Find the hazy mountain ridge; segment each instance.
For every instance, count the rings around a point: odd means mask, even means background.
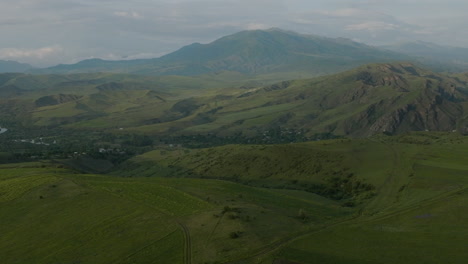
[[[203,44],[195,43],[184,47],[174,52],[156,59],[146,59],[122,61],[106,61],[98,59],[87,60],[71,65],[60,65],[49,68],[32,71],[36,73],[51,73],[114,72],[153,75],[196,75],[222,71],[234,71],[246,74],[260,74],[280,72],[303,72],[310,76],[314,76],[333,73],[361,65],[366,63],[399,60],[408,58],[406,56],[393,52],[376,48],[341,38],[335,39],[295,33],[278,29],[260,30],[244,31],[231,35],[223,37],[209,44]]]
[[[32,69],[33,68],[31,65],[24,63],[20,63],[15,61],[7,60],[9,61],[1,60],[0,61],[0,73],[18,73],[25,72]]]
[[[468,48],[440,45],[428,42],[420,41],[415,41],[413,42],[406,42],[390,45],[382,46],[382,48],[410,56],[414,57],[416,62],[417,61],[435,70],[443,72],[459,72],[468,71]]]

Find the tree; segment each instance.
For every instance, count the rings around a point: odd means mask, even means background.
[[[298,218],[303,221],[306,221],[308,217],[307,216],[306,212],[301,208],[300,210],[299,208],[298,214]]]

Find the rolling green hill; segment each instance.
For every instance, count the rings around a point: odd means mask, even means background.
[[[388,64],[371,64],[338,74],[310,79],[293,80],[265,85],[258,84],[252,79],[244,79],[229,72],[218,75],[207,75],[195,77],[140,77],[133,75],[106,74],[54,75],[35,76],[31,75],[4,75],[0,90],[5,96],[2,100],[3,113],[9,116],[14,113],[20,121],[27,121],[29,125],[44,126],[65,126],[72,129],[100,129],[109,130],[123,128],[134,133],[142,133],[150,135],[187,135],[212,133],[221,136],[242,135],[246,137],[258,135],[279,127],[292,130],[288,133],[302,133],[310,137],[321,133],[356,137],[364,137],[383,132],[396,134],[411,131],[454,131],[467,132],[468,119],[467,108],[468,90],[464,75],[451,76],[435,73],[408,63],[392,63]]]
[[[154,178],[127,179],[107,176],[74,174],[69,171],[41,165],[13,165],[1,167],[2,176],[0,183],[1,197],[0,218],[2,222],[0,244],[2,263],[22,263],[31,261],[37,263],[71,262],[164,263],[198,263],[234,260],[250,254],[273,242],[323,223],[349,216],[351,210],[341,207],[336,203],[320,197],[299,192],[286,193],[279,191],[249,187],[232,183],[213,180],[185,180]],[[309,219],[300,219],[296,216],[300,210],[322,214]]]
[[[232,87],[237,87],[245,84],[250,85],[265,83],[265,80],[248,79],[243,75],[227,72],[194,77],[173,76],[151,77],[145,77],[133,75],[101,73],[60,75],[1,74],[0,75],[0,96],[1,120],[12,119],[16,122],[31,125],[35,124],[42,125],[47,124],[56,125],[78,121],[84,119],[94,118],[108,114],[103,109],[109,109],[111,113],[120,107],[122,109],[121,113],[130,106],[125,100],[131,100],[134,106],[144,107],[145,103],[154,103],[150,100],[162,101],[166,99],[177,100],[198,95],[202,89],[204,94],[212,94],[217,90]],[[38,116],[42,119],[52,115],[56,108],[62,118],[58,120],[31,120],[31,116]],[[85,113],[86,118],[76,117],[81,113]],[[150,96],[146,98],[141,98],[146,93],[141,91],[146,91]],[[144,116],[143,119],[139,125],[145,122]]]
[[[136,157],[109,175],[81,174],[49,162],[8,164],[0,165],[0,256],[4,264],[29,262],[40,263],[269,263],[414,263],[422,260],[426,263],[465,263],[466,257],[468,179],[467,138],[456,133],[419,132],[395,136],[378,135],[369,139],[349,140],[344,139],[283,145],[236,145],[194,150],[172,148],[160,149]],[[328,189],[337,189],[352,196],[331,196],[326,192],[301,187],[320,182],[330,184]],[[373,194],[365,197],[358,190],[366,184],[374,186]]]
[[[224,97],[215,97],[199,98],[191,104],[187,100],[187,111],[191,113],[180,120],[143,126],[137,129],[148,133],[171,131],[182,134],[215,133],[222,135],[232,135],[238,133],[249,134],[258,134],[276,127],[290,128],[311,135],[318,133],[332,133],[336,135],[347,135],[360,137],[382,132],[399,133],[410,131],[447,131],[458,130],[465,133],[467,128],[467,100],[468,90],[465,82],[458,79],[428,71],[407,63],[395,63],[391,64],[372,64],[339,74],[311,79],[281,82],[277,84],[234,91]]]

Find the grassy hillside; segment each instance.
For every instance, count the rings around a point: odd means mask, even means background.
[[[266,86],[234,90],[224,96],[198,98],[191,108],[187,108],[189,115],[177,120],[142,126],[135,130],[147,133],[164,133],[169,131],[181,134],[216,133],[222,135],[245,134],[260,134],[267,130],[278,127],[289,128],[297,131],[304,131],[309,136],[319,133],[328,133],[358,137],[369,136],[379,132],[400,133],[411,131],[447,131],[458,130],[464,133],[466,129],[466,113],[468,89],[463,81],[428,71],[406,63],[395,63],[393,64],[372,64],[339,74],[312,79],[288,81]]]
[[[2,110],[0,114],[1,121],[10,120],[29,125],[47,125],[56,126],[84,120],[93,119],[118,112],[118,116],[111,116],[110,119],[121,118],[124,122],[126,113],[133,119],[138,115],[152,112],[147,106],[154,108],[154,104],[166,100],[176,101],[181,99],[199,95],[200,90],[209,95],[220,89],[232,87],[237,87],[250,82],[247,77],[226,72],[218,74],[194,77],[168,76],[162,77],[146,77],[130,75],[97,73],[93,74],[51,75],[0,74],[0,106]],[[135,120],[138,126],[153,118],[142,116]],[[101,126],[107,126],[105,120]],[[254,80],[253,83],[263,83]],[[112,123],[111,128],[116,126]]]
[[[156,150],[137,157],[122,165],[122,170],[118,173],[124,176],[150,176],[154,174],[169,177],[196,177],[229,180],[255,186],[284,189],[303,190],[316,193],[333,199],[346,201],[351,198],[360,199],[365,199],[372,196],[375,190],[375,186],[382,183],[377,177],[373,177],[372,184],[366,174],[355,176],[356,172],[368,169],[353,165],[370,151],[382,154],[374,159],[379,162],[372,168],[377,168],[376,173],[385,171],[392,165],[389,161],[391,154],[384,154],[387,149],[384,145],[371,142],[364,142],[344,140],[342,141],[324,141],[320,143],[306,143],[290,145],[233,145],[204,149],[180,149],[172,150],[168,149]]]
[[[413,177],[419,173],[427,176],[433,174],[438,175],[436,167],[430,174],[431,168],[425,165],[437,164],[438,159],[448,169],[455,168],[454,175],[458,175],[468,168],[461,164],[467,161],[465,157],[467,139],[455,133],[414,133],[398,136],[388,136],[380,135],[364,140],[352,140],[344,139],[281,145],[230,145],[212,148],[200,149],[165,148],[146,153],[136,157],[123,164],[118,172],[123,176],[154,176],[222,179],[257,186],[272,188],[302,190],[322,195],[336,200],[357,199],[365,200],[372,197],[372,201],[367,206],[367,210],[382,208],[383,203],[388,202],[391,196],[396,200],[400,199],[399,191],[403,191],[409,183],[418,179]],[[399,202],[412,203],[425,198],[422,191],[420,197],[416,196],[411,199]],[[381,190],[387,193],[374,198]],[[425,183],[431,180],[427,177]],[[413,189],[413,195],[418,192]]]
[[[410,263],[418,262],[431,263],[462,263],[468,256],[466,249],[466,238],[468,231],[466,223],[468,219],[467,206],[468,193],[466,188],[468,171],[466,156],[466,139],[462,141],[455,138],[438,140],[442,143],[434,143],[432,136],[418,137],[424,141],[417,143],[415,137],[408,137],[393,143],[396,149],[400,149],[399,153],[406,153],[411,149],[401,143],[411,139],[413,145],[427,144],[413,157],[399,160],[413,167],[408,181],[400,187],[397,197],[379,195],[364,209],[375,209],[383,205],[385,199],[389,208],[366,218],[366,220],[351,222],[345,225],[341,225],[306,236],[299,237],[286,246],[265,257],[263,263],[269,263],[273,259],[287,260],[296,263]],[[405,167],[404,164],[394,171],[395,175],[405,173],[400,169]],[[387,184],[391,185],[397,179],[391,178]]]
[[[448,131],[457,130],[463,133],[468,133],[468,89],[463,75],[451,76],[437,74],[406,63],[371,64],[338,74],[318,78],[286,81],[264,85],[267,80],[253,79],[230,72],[194,77],[141,77],[130,75],[108,74],[54,75],[36,76],[11,74],[3,75],[0,90],[5,96],[1,101],[2,119],[10,119],[15,115],[18,122],[30,125],[56,127],[60,126],[74,129],[113,130],[123,128],[133,133],[143,133],[149,135],[179,135],[214,134],[221,136],[241,135],[245,137],[259,136],[267,131],[281,127],[293,133],[303,133],[308,137],[314,137],[318,134],[343,135],[355,137],[364,137],[383,132],[395,134],[411,131]]]
[[[43,263],[72,263],[77,262],[124,263],[202,263],[215,260],[224,261],[241,257],[294,233],[303,231],[350,214],[351,210],[343,209],[335,202],[301,192],[284,193],[279,191],[254,188],[215,180],[187,180],[152,178],[128,179],[105,176],[74,174],[68,171],[38,164],[3,165],[0,184],[1,222],[0,255],[3,263],[22,263],[26,262]],[[297,217],[299,210],[321,213],[309,219]]]
[[[6,164],[0,166],[0,233],[0,256],[3,263],[75,263],[79,262],[106,263],[393,263],[413,263],[421,260],[427,263],[464,263],[466,256],[465,243],[468,232],[466,208],[468,179],[468,139],[455,133],[433,133],[423,132],[390,137],[382,135],[366,140],[336,140],[284,145],[248,146],[232,145],[207,149],[167,149],[154,151],[132,159],[112,175],[80,174],[49,162]],[[344,194],[350,191],[351,197],[337,196],[332,193],[306,188],[322,182],[330,190],[337,188]],[[374,186],[373,195],[365,197],[358,187],[366,184]]]
[[[287,260],[293,263],[393,263],[412,263],[422,258],[426,263],[439,263],[443,258],[452,263],[462,263],[466,255],[463,241],[468,233],[466,222],[466,206],[463,202],[468,197],[466,191],[468,180],[467,139],[454,133],[417,133],[393,137],[378,136],[368,140],[339,140],[323,142],[270,146],[229,146],[198,150],[162,150],[151,152],[133,159],[126,167],[131,172],[120,172],[128,176],[150,176],[216,178],[257,186],[283,190],[301,189],[308,183],[321,181],[327,183],[330,177],[339,177],[341,172],[351,172],[361,184],[367,183],[375,186],[375,195],[365,198],[355,191],[352,199],[330,197],[349,207],[351,199],[359,212],[359,217],[341,224],[332,225],[323,230],[306,235],[294,237],[276,246],[263,250],[239,263],[270,263],[274,260]],[[326,196],[330,194],[317,189],[303,189],[309,192]],[[341,186],[346,187],[350,181],[341,182]],[[317,164],[321,165],[317,172]]]

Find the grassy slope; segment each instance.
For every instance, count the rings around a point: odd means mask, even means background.
[[[186,242],[187,234],[192,239],[189,248],[195,263],[202,263],[206,261],[234,259],[246,256],[272,242],[280,240],[293,233],[317,227],[325,222],[344,217],[352,212],[341,207],[334,202],[301,192],[285,192],[248,187],[237,184],[214,180],[146,178],[128,179],[105,176],[72,174],[66,170],[33,165],[26,169],[14,164],[2,168],[0,212],[2,222],[0,244],[2,263],[73,263],[77,262],[116,263],[183,263],[187,255]],[[304,223],[297,218],[299,209],[318,213]],[[229,238],[230,232],[239,232],[240,238],[236,239]],[[238,209],[232,212],[222,213],[225,206]],[[48,181],[39,181],[47,176]],[[191,233],[184,233],[185,228]]]
[[[157,77],[140,77],[129,75],[109,74],[53,75],[37,76],[23,75],[3,76],[6,81],[0,88],[14,86],[21,90],[21,94],[2,103],[2,111],[8,117],[20,115],[21,121],[43,126],[63,126],[76,129],[117,129],[122,127],[132,132],[151,134],[184,134],[215,133],[221,135],[241,133],[248,134],[279,126],[305,130],[310,136],[318,133],[329,132],[340,135],[367,136],[384,131],[399,133],[413,130],[450,131],[454,129],[464,131],[468,123],[466,95],[466,84],[461,80],[433,73],[405,63],[368,65],[339,74],[311,79],[290,81],[263,86],[267,80],[262,77],[223,72],[194,77],[171,76]],[[35,105],[36,100],[45,96],[61,97],[66,98],[76,98],[56,105]]]
[[[2,202],[1,210],[2,220],[0,245],[3,263],[58,263],[94,262],[103,263],[131,263],[135,260],[145,260],[137,263],[152,263],[163,256],[171,258],[176,263],[181,263],[183,259],[183,235],[176,224],[160,212],[134,202],[85,185],[81,182],[73,180],[74,175],[68,175],[64,171],[48,169],[30,168],[32,169],[15,169],[16,179],[23,179],[23,174],[33,171],[37,176],[52,174],[56,178],[53,182],[38,184],[28,192],[21,195],[22,183],[17,182],[13,184],[7,182],[10,191],[15,193],[16,197],[8,202]]]
[[[382,185],[386,171],[390,170],[392,165],[391,160],[392,154],[388,152],[387,146],[382,143],[364,140],[332,140],[326,141],[303,143],[288,145],[231,145],[205,149],[164,149],[152,151],[136,157],[122,167],[123,174],[127,176],[139,176],[156,174],[170,176],[186,176],[215,178],[246,182],[258,182],[275,186],[275,181],[279,184],[286,184],[290,181],[318,182],[327,177],[349,173],[358,173],[360,177],[376,185]],[[371,159],[374,163],[365,163],[361,161]]]
[[[467,210],[468,194],[465,189],[445,198],[422,204],[412,210],[396,214],[391,214],[385,218],[338,226],[300,239],[283,248],[274,254],[276,259],[286,259],[300,263],[410,263],[464,263],[468,255],[466,251],[466,238],[468,234],[466,223],[468,219]],[[267,261],[263,263],[271,263]]]
[[[288,188],[291,180],[296,178],[299,182],[319,181],[327,177],[327,171],[341,171],[349,166],[351,172],[377,186],[377,196],[359,206],[359,217],[308,235],[304,235],[258,251],[253,258],[246,258],[242,263],[257,263],[263,259],[267,264],[274,259],[286,259],[300,263],[413,263],[420,259],[427,263],[440,263],[443,258],[449,263],[462,263],[466,256],[464,238],[468,236],[466,206],[468,179],[468,139],[455,133],[413,133],[395,137],[377,136],[369,140],[345,140],[272,146],[228,146],[198,150],[153,151],[136,158],[127,169],[133,170],[134,176],[157,175],[225,178],[230,180],[261,184],[272,187]],[[313,173],[318,160],[322,161],[321,173]],[[141,165],[135,170],[135,163]]]
[[[31,118],[34,125],[56,125],[73,123],[73,128],[107,128],[140,126],[157,117],[164,116],[165,112],[176,102],[187,98],[199,96],[202,89],[204,96],[216,96],[220,90],[227,91],[242,86],[252,87],[278,81],[284,78],[294,78],[283,76],[253,76],[232,72],[225,71],[193,77],[175,76],[165,76],[157,77],[106,73],[55,75],[0,74],[0,92],[6,89],[18,91],[18,93],[4,99],[5,110],[15,115],[25,112],[20,121],[25,121]],[[60,94],[72,95],[80,98],[71,101],[49,106],[36,106],[35,101],[42,97],[59,95]],[[145,97],[147,92],[153,92],[153,96]],[[160,103],[162,97],[168,103]],[[160,98],[155,97],[156,93]],[[108,87],[112,89],[106,91]]]
[[[242,263],[269,263],[274,260],[287,260],[304,263],[413,263],[419,260],[429,263],[463,263],[466,257],[464,250],[467,232],[466,188],[468,184],[467,138],[447,133],[415,133],[396,137],[378,136],[368,140],[341,140],[274,146],[228,146],[201,150],[152,152],[136,158],[141,168],[129,167],[123,175],[132,176],[189,176],[180,170],[163,169],[177,160],[177,164],[189,167],[196,163],[200,166],[192,169],[207,177],[239,174],[248,179],[274,183],[283,179],[303,181],[320,181],[327,171],[348,171],[377,186],[377,196],[354,208],[341,207],[338,202],[304,191],[253,187],[215,179],[147,177],[125,178],[101,175],[82,175],[41,163],[0,165],[0,205],[1,227],[0,248],[2,263],[68,263],[81,262],[118,263],[187,263],[187,256],[195,263],[232,261]],[[306,213],[305,221],[298,219],[299,211]],[[321,161],[320,173],[315,173],[317,161]],[[156,160],[165,161],[157,166],[148,166]],[[240,236],[236,240],[228,237],[234,232]],[[274,171],[282,172],[275,175],[269,175]]]
[[[468,256],[466,252],[466,238],[468,234],[467,220],[468,178],[467,139],[453,136],[423,134],[403,137],[391,144],[400,157],[396,157],[396,168],[390,172],[388,179],[380,195],[363,209],[363,218],[300,238],[265,258],[265,263],[273,259],[286,259],[300,263],[458,263],[463,263]],[[406,182],[398,189],[396,196],[381,195],[386,193],[385,188],[391,189],[399,178]],[[408,142],[419,142],[419,145],[408,146]]]
[[[399,133],[416,130],[449,131],[456,129],[463,130],[465,125],[466,105],[466,85],[454,79],[427,71],[405,63],[369,65],[335,75],[306,80],[298,80],[261,87],[223,91],[224,96],[198,97],[199,107],[183,118],[155,124],[145,124],[132,130],[147,133],[158,133],[169,131],[184,134],[208,133],[233,134],[238,132],[261,131],[267,128],[279,126],[308,130],[310,134],[326,132],[342,135],[367,136],[384,131]]]

